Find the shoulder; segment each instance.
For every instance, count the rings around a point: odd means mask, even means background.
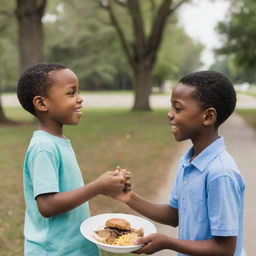
[[[244,180],[242,174],[241,174],[237,165],[231,155],[225,150],[217,156],[216,157],[209,165],[207,169],[207,175],[208,185],[213,184],[224,179],[236,184],[238,186],[242,188],[244,187]]]
[[[47,152],[53,154],[57,154],[58,152],[58,144],[49,136],[45,133],[39,131],[35,131],[32,137],[27,151],[27,155],[35,155],[40,152]]]

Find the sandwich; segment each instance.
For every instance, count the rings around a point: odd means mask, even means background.
[[[144,236],[144,232],[143,228],[141,228],[137,230],[131,227],[130,223],[126,220],[121,218],[111,218],[111,219],[106,220],[104,229],[94,231],[93,236],[96,240],[102,243],[110,244],[111,245],[122,246],[133,245],[132,241]]]

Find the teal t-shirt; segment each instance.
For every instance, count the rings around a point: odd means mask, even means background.
[[[80,223],[90,216],[88,204],[87,202],[70,211],[50,218],[46,218],[41,215],[37,207],[36,198],[39,194],[70,191],[85,185],[73,149],[69,140],[67,139],[54,136],[46,132],[38,130],[33,135],[25,157],[24,168],[24,193],[26,206],[24,232],[25,242],[24,246],[25,256],[95,256],[99,255],[99,251],[96,245],[85,239],[80,232]]]

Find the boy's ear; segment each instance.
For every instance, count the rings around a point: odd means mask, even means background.
[[[33,103],[36,110],[44,112],[48,111],[47,105],[44,97],[40,96],[35,96],[33,100]]]
[[[216,123],[217,119],[217,112],[215,108],[209,108],[204,111],[204,116],[203,125],[208,126],[210,126]]]

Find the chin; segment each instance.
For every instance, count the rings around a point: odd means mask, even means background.
[[[186,140],[189,138],[184,138],[177,135],[173,134],[174,137],[177,142],[181,142]]]

